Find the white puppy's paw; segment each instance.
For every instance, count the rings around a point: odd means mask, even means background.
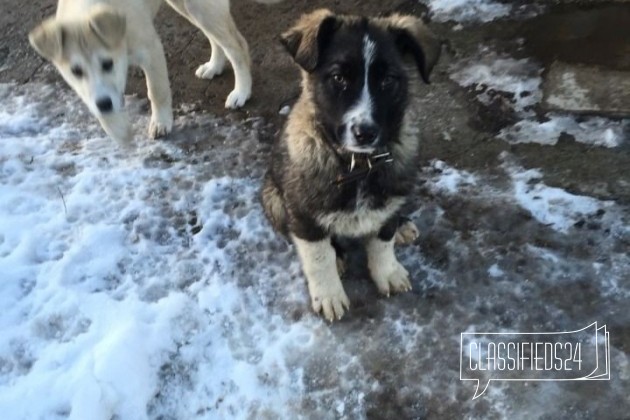
[[[340,281],[338,285],[329,284],[329,287],[312,287],[310,291],[311,299],[313,310],[317,313],[322,312],[323,316],[330,322],[332,322],[336,319],[339,320],[343,317],[345,310],[349,310],[350,304],[349,300]]]
[[[229,94],[225,103],[225,107],[229,109],[234,109],[242,107],[251,96],[251,90],[239,90],[235,89]]]
[[[173,118],[171,110],[163,110],[156,112],[154,112],[151,118],[149,126],[149,134],[150,138],[155,139],[165,137],[171,132],[173,124]]]
[[[196,77],[203,79],[211,80],[216,76],[221,75],[223,72],[225,67],[225,63],[216,63],[209,61],[199,66],[195,72]]]
[[[373,269],[371,273],[374,281],[376,284],[379,291],[383,294],[389,297],[391,292],[406,292],[412,290],[408,272],[401,264],[396,261],[394,265],[393,263],[388,269],[382,270]]]
[[[399,226],[396,232],[395,237],[395,245],[407,245],[413,243],[419,236],[419,231],[416,225],[410,220],[406,220]]]

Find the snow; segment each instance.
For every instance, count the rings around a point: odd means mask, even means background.
[[[425,0],[430,9],[433,19],[443,22],[451,20],[459,22],[489,22],[496,19],[508,16],[513,8],[509,5],[490,0]]]
[[[344,320],[331,326],[311,311],[307,288],[293,247],[273,232],[265,220],[257,195],[269,148],[256,135],[257,118],[235,123],[191,112],[176,119],[176,129],[168,141],[151,141],[144,136],[148,121],[140,100],[126,98],[134,114],[137,150],[123,153],[105,135],[72,93],[53,85],[0,85],[0,331],[0,411],[8,419],[277,418],[325,417],[368,418],[386,409],[419,417],[429,412],[478,412],[469,402],[473,390],[459,383],[453,356],[458,351],[460,332],[514,323],[514,329],[552,314],[560,326],[573,326],[573,317],[558,313],[564,294],[540,296],[559,279],[567,282],[567,269],[596,273],[591,286],[614,311],[626,304],[618,297],[628,298],[628,257],[623,248],[630,234],[618,205],[546,186],[541,171],[523,168],[506,156],[499,170],[507,181],[502,183],[481,172],[471,172],[436,159],[420,173],[430,194],[414,197],[411,217],[420,226],[421,240],[396,252],[412,276],[414,292],[384,299],[367,279],[343,279],[353,306]],[[504,401],[518,402],[523,387],[493,384],[484,402],[484,415],[502,417],[519,412]],[[550,249],[544,240],[530,246],[528,229],[537,230],[537,238],[561,236],[568,241],[565,249]],[[595,217],[609,234],[577,229],[575,222]],[[597,240],[597,255],[574,251],[584,236]],[[548,387],[526,389],[528,398],[544,395]],[[613,397],[626,396],[622,383],[609,389]],[[590,305],[592,293],[586,304],[569,295],[571,307]],[[623,352],[612,350],[615,365],[625,360]],[[575,403],[568,391],[563,406]],[[526,301],[527,311],[513,314]],[[520,260],[535,262],[521,267]],[[524,221],[523,211],[533,216]]]
[[[611,206],[611,202],[601,201],[591,197],[574,195],[559,188],[550,187],[541,182],[542,174],[539,170],[533,169],[526,170],[505,165],[512,179],[515,199],[520,206],[531,214],[539,222],[561,232],[565,233],[579,221],[589,216],[595,215],[598,211]]]
[[[615,121],[601,117],[586,117],[581,122],[579,117],[560,115],[552,113],[546,117],[547,121],[541,122],[534,119],[524,119],[509,127],[502,129],[498,137],[512,143],[537,143],[547,145],[555,145],[563,132],[570,135],[578,142],[591,145],[612,148],[620,146],[626,137],[626,133],[630,132],[630,124],[625,121]]]
[[[488,270],[488,274],[493,278],[499,278],[505,275],[505,274],[496,263],[491,266],[490,266]]]
[[[439,192],[450,194],[455,194],[459,192],[464,188],[474,186],[476,185],[476,180],[474,175],[465,171],[456,170],[456,169],[449,166],[443,161],[437,160],[433,160],[430,164],[430,170],[435,173],[439,174],[439,176],[429,181],[433,190]]]
[[[483,51],[482,57],[456,64],[450,75],[451,79],[464,87],[474,86],[478,99],[485,104],[489,104],[497,92],[506,92],[510,94],[510,102],[515,111],[521,113],[527,113],[528,108],[542,100],[542,92],[540,91],[541,79],[540,75],[542,71],[539,67],[528,59],[516,59],[509,57],[499,56],[495,53],[490,51]]]
[[[266,309],[264,301],[273,297],[274,274],[268,272],[262,290],[240,289],[230,276],[239,262],[235,242],[221,243],[222,236],[240,237],[242,242],[271,241],[277,250],[287,249],[265,223],[257,199],[258,179],[220,177],[201,182],[190,164],[174,163],[168,168],[148,165],[142,154],[164,153],[160,145],[137,136],[138,154],[124,159],[111,157],[115,146],[93,125],[86,130],[100,136],[86,141],[99,152],[62,150],[83,147],[72,143],[74,132],[66,122],[47,121],[33,93],[16,95],[14,86],[3,86],[5,107],[0,118],[0,263],[1,281],[0,402],[5,418],[44,418],[67,417],[73,419],[147,418],[147,406],[152,416],[169,410],[155,402],[168,372],[190,382],[194,390],[170,412],[180,418],[191,418],[201,410],[215,416],[234,415],[238,417],[265,412],[281,414],[300,398],[300,371],[288,368],[284,353],[310,346],[318,318],[292,325]],[[188,220],[178,221],[194,212],[204,227],[194,236]],[[192,365],[182,373],[172,360],[177,354]],[[74,98],[67,98],[70,114],[83,112]],[[294,276],[299,268],[288,255],[285,269]],[[147,119],[142,117],[135,130],[143,131]],[[185,398],[178,394],[163,397],[172,403],[174,398]],[[248,343],[246,350],[239,350],[241,340]],[[55,94],[49,88],[39,87],[49,95]],[[251,257],[262,258],[255,251]]]
[[[511,201],[530,214],[541,224],[566,235],[579,222],[610,210],[614,207],[614,203],[610,201],[604,201],[591,197],[572,194],[562,189],[548,186],[542,182],[544,175],[539,169],[525,169],[514,162],[514,157],[505,152],[500,157],[503,162],[501,167],[509,178],[511,185],[506,189],[493,187],[490,182],[466,171],[451,167],[443,161],[437,160],[432,161],[430,167],[424,170],[427,185],[432,193],[448,196],[472,193],[496,200],[502,200],[506,206]],[[503,273],[495,263],[488,271],[491,277],[500,277]]]

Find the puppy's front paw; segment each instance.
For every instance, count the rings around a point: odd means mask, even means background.
[[[343,317],[345,310],[349,310],[350,304],[349,300],[340,282],[338,286],[331,285],[328,287],[312,287],[310,291],[311,299],[313,310],[317,313],[322,312],[324,317],[332,323],[335,319],[339,320]]]
[[[225,65],[224,63],[214,63],[210,61],[199,66],[195,72],[196,77],[209,80],[213,79],[214,77],[222,74],[224,69]]]
[[[150,138],[155,139],[165,137],[171,132],[173,123],[173,118],[171,110],[164,110],[162,111],[154,112],[151,118],[149,128],[149,134]]]
[[[235,89],[229,94],[224,106],[229,109],[234,109],[242,107],[251,96],[251,91],[242,90],[238,90]]]
[[[413,243],[419,236],[419,231],[416,225],[412,221],[407,219],[399,226],[396,232],[395,237],[395,245],[407,245]]]
[[[378,288],[381,293],[389,297],[390,293],[395,292],[406,292],[412,290],[408,272],[401,264],[396,261],[389,269],[382,270],[374,269],[372,271],[372,277]]]

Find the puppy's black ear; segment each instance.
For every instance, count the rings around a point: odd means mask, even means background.
[[[293,58],[295,62],[308,72],[312,72],[318,65],[321,53],[332,36],[338,25],[338,21],[332,12],[326,9],[319,9],[309,14],[302,16],[293,28],[281,35],[280,41]]]
[[[413,56],[423,80],[428,84],[431,71],[436,64],[440,56],[442,43],[419,18],[412,16],[395,14],[386,18],[380,18],[379,23],[383,24],[387,28],[394,38],[397,45],[403,54],[409,54]]]
[[[126,34],[126,17],[113,9],[106,6],[97,6],[92,11],[89,18],[89,27],[106,46],[110,48],[114,48],[119,46]]]
[[[53,18],[49,18],[31,31],[28,36],[31,46],[43,57],[49,60],[55,59],[57,57],[62,54],[64,39],[64,28]]]

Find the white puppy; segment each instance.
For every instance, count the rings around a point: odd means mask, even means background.
[[[163,0],[59,0],[56,16],[48,19],[31,31],[29,38],[31,45],[45,58],[53,63],[66,81],[77,93],[101,123],[105,131],[122,145],[128,145],[132,137],[131,128],[124,106],[123,98],[129,64],[139,66],[145,73],[152,114],[148,134],[153,138],[164,136],[171,132],[173,121],[170,86],[163,48],[153,24],[153,20]],[[235,74],[235,86],[224,104],[228,109],[242,106],[251,96],[250,58],[247,43],[238,30],[231,15],[229,0],[165,0],[169,5],[202,31],[209,39],[212,51],[211,59],[197,69],[196,75],[201,78],[210,79],[222,72],[229,59]],[[261,3],[274,3],[279,0],[255,0]]]

